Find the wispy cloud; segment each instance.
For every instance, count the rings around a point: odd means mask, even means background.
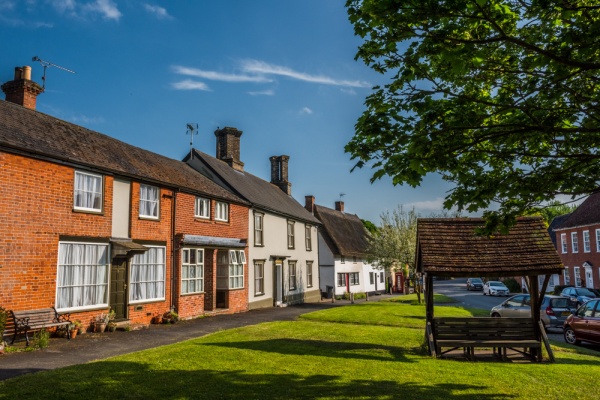
[[[313,114],[313,112],[310,108],[306,107],[304,107],[300,110],[299,114],[302,115],[308,115]]]
[[[425,211],[439,211],[443,210],[443,206],[444,200],[443,198],[437,198],[432,200],[412,202],[403,205],[408,209],[414,208],[418,210]]]
[[[115,3],[111,0],[95,0],[95,2],[89,3],[83,6],[84,12],[88,13],[95,13],[99,14],[102,18],[112,20],[118,21],[122,15],[118,9]]]
[[[205,83],[197,81],[194,81],[190,79],[187,79],[182,81],[173,83],[172,86],[174,89],[181,90],[192,90],[211,91],[211,90]]]
[[[263,95],[268,96],[272,96],[276,93],[274,91],[269,89],[270,90],[258,91],[251,91],[247,93],[253,96],[258,96]]]
[[[210,80],[230,82],[257,82],[259,83],[272,82],[272,80],[262,76],[242,74],[230,74],[213,71],[209,71],[193,68],[181,66],[172,66],[171,68],[175,73],[183,75],[196,77]]]
[[[168,12],[165,8],[158,6],[145,3],[144,2],[144,7],[147,12],[154,15],[156,18],[161,19],[173,19],[173,18]]]
[[[15,5],[14,1],[4,0],[0,0],[0,11],[3,11],[10,10],[14,9]]]
[[[301,72],[299,72],[287,67],[270,64],[259,60],[246,60],[242,62],[242,70],[246,72],[262,75],[274,75],[283,76],[294,79],[307,82],[329,85],[363,88],[372,86],[367,82],[335,79],[324,75],[313,75]]]

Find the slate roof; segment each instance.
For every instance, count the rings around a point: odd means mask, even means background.
[[[476,228],[484,226],[484,220],[480,218],[461,218],[417,219],[417,267],[419,271],[429,273],[434,276],[526,276],[561,273],[564,268],[557,252],[551,241],[541,216],[518,218],[517,224],[507,234],[488,237],[475,235]]]
[[[345,256],[349,256],[364,257],[367,253],[368,244],[367,233],[359,217],[353,214],[349,214],[322,206],[315,205],[315,216],[323,223],[323,228],[324,238],[334,254]]]
[[[252,204],[257,208],[268,211],[305,222],[320,225],[320,222],[298,202],[291,196],[286,194],[277,186],[245,171],[239,171],[232,168],[225,162],[214,157],[208,155],[194,148],[193,155],[190,161],[189,155],[185,158],[194,169],[216,181],[221,181],[221,184]]]
[[[548,232],[553,243],[556,249],[557,248],[558,250],[557,243],[557,239],[555,231],[570,217],[571,213],[567,213],[569,214],[565,214],[558,216],[556,216],[551,222],[548,228]]]
[[[67,164],[76,167],[87,167],[92,170],[112,174],[159,185],[205,195],[235,203],[246,204],[241,198],[198,173],[185,163],[128,144],[108,136],[56,118],[37,111],[28,109],[0,99],[0,149],[5,151]]]
[[[600,224],[600,191],[587,197],[585,201],[578,206],[563,223],[554,229],[556,230],[570,229],[576,227]]]

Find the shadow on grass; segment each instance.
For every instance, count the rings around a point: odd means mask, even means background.
[[[149,370],[145,364],[139,363],[106,361],[63,369],[49,373],[36,374],[34,380],[27,376],[6,382],[0,382],[0,398],[31,398],[92,399],[117,398],[122,399],[166,399],[179,398],[202,399],[292,399],[329,398],[364,398],[445,399],[455,396],[465,399],[507,399],[515,396],[494,393],[486,394],[480,386],[446,383],[424,385],[411,382],[399,382],[387,380],[345,380],[333,375],[320,374],[305,376],[294,374],[249,374],[239,370],[222,372],[208,369],[190,370],[165,369],[161,370]],[[460,393],[466,391],[473,393]]]
[[[406,357],[406,355],[423,355],[425,354],[420,347],[410,348],[396,347],[362,343],[352,343],[311,340],[287,339],[274,339],[268,340],[216,343],[202,343],[201,346],[216,346],[221,347],[281,354],[288,355],[327,357],[347,359],[373,360],[378,361],[414,362]]]

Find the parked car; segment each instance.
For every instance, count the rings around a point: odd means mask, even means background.
[[[564,322],[576,309],[575,304],[569,299],[561,296],[549,295],[545,295],[542,301],[540,308],[541,312],[540,317],[546,329],[552,328],[563,329]],[[514,317],[531,318],[531,313],[530,294],[518,294],[506,300],[502,303],[492,308],[490,312],[490,317]]]
[[[468,278],[466,283],[467,289],[468,291],[475,290],[483,290],[483,281],[479,278]]]
[[[576,302],[578,307],[588,301],[597,297],[593,292],[588,289],[584,288],[567,287],[561,292],[561,296],[565,297],[569,297],[572,301]]]
[[[580,344],[581,341],[585,341],[600,344],[600,299],[594,299],[596,300],[591,300],[579,307],[576,312],[569,316],[565,322],[564,327],[564,337],[566,342],[570,344]]]
[[[483,287],[483,295],[488,294],[492,296],[510,296],[510,290],[502,282],[498,281],[487,281]]]

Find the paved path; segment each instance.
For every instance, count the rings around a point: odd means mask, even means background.
[[[289,321],[294,320],[301,314],[327,308],[348,305],[349,301],[337,301],[333,304],[329,301],[318,303],[308,303],[289,307],[260,309],[232,315],[220,315],[183,321],[173,325],[151,325],[146,329],[127,332],[119,331],[111,333],[95,334],[89,333],[79,336],[73,340],[68,340],[64,338],[52,338],[49,347],[41,351],[23,352],[0,355],[0,380],[11,378],[25,374],[75,365],[174,343],[203,336],[218,331],[274,321]],[[370,296],[369,301],[376,301],[394,296],[381,295],[379,296]],[[358,304],[366,300],[358,300]]]

